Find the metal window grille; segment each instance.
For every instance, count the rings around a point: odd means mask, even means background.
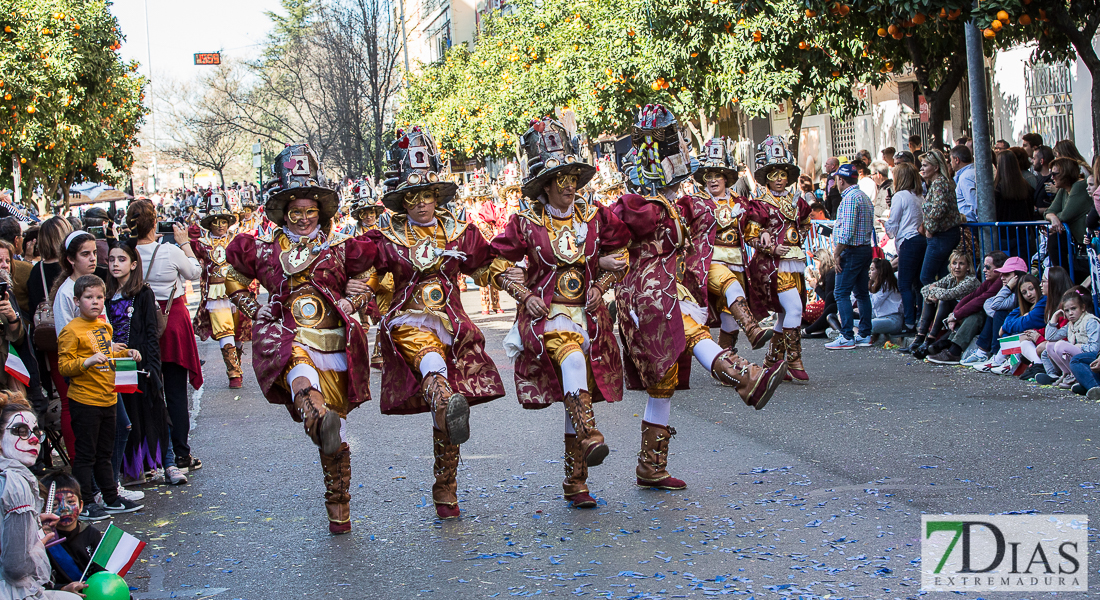
[[[1030,69],[1026,78],[1027,124],[1028,131],[1040,133],[1047,140],[1073,139],[1072,80],[1072,72],[1069,65],[1065,63],[1057,64],[1037,64]]]
[[[854,157],[858,151],[855,138],[855,131],[853,119],[839,120],[835,119],[831,119],[831,128],[832,156],[844,156],[850,159]]]

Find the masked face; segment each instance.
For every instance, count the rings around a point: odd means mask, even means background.
[[[770,191],[776,194],[784,192],[788,185],[787,174],[785,170],[781,169],[778,169],[769,173],[767,178],[768,184],[767,186]]]
[[[304,198],[293,199],[287,206],[286,213],[286,218],[289,230],[296,235],[308,235],[312,233],[319,223],[319,206],[317,202],[313,200]]]
[[[212,221],[210,230],[212,235],[216,237],[221,237],[227,234],[229,226],[229,221],[225,219],[216,219]]]
[[[714,197],[723,197],[726,192],[727,183],[724,175],[715,171],[709,171],[703,175],[707,191]]]
[[[37,459],[39,453],[42,434],[36,417],[31,411],[24,411],[12,415],[5,424],[0,445],[4,457],[15,460],[28,467],[33,466]]]

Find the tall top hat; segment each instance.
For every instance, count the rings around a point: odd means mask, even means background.
[[[521,180],[519,170],[519,166],[513,162],[509,162],[501,173],[499,181],[500,185],[500,194],[504,197],[514,190],[519,191],[521,187]]]
[[[545,187],[559,174],[577,175],[576,189],[580,189],[590,181],[597,171],[595,167],[581,161],[565,128],[559,121],[544,116],[542,120],[532,121],[530,128],[521,136],[521,143],[526,154],[528,175],[522,184],[522,195],[535,200],[543,193]]]
[[[680,183],[692,175],[699,163],[689,153],[690,147],[674,114],[667,108],[659,104],[652,104],[642,108],[632,129],[632,140],[634,147],[624,160],[627,173],[632,185],[654,195],[658,189]]]
[[[286,145],[275,159],[270,169],[276,178],[268,181],[264,186],[267,198],[265,209],[267,217],[276,224],[282,226],[286,223],[285,215],[286,207],[294,199],[309,199],[317,202],[320,213],[320,223],[330,221],[337,211],[339,202],[337,193],[327,180],[317,157],[311,148],[306,144]]]
[[[437,190],[441,197],[436,206],[442,207],[452,201],[457,190],[457,185],[447,179],[436,145],[429,132],[419,126],[415,126],[409,131],[399,130],[386,156],[390,169],[386,174],[388,178],[385,182],[386,192],[382,198],[382,203],[393,212],[405,214],[406,208],[403,200],[407,194],[427,190]]]
[[[693,176],[697,182],[704,183],[704,176],[706,172],[717,172],[725,176],[727,183],[727,187],[732,185],[738,178],[738,173],[730,158],[727,147],[727,139],[721,136],[712,138],[704,145],[700,164]]]
[[[226,220],[230,226],[237,222],[237,217],[231,212],[227,203],[226,197],[221,191],[211,191],[206,194],[201,204],[201,208],[203,216],[200,221],[202,227],[209,230],[214,221],[220,219]]]
[[[625,187],[625,179],[623,175],[617,168],[613,157],[605,156],[599,159],[597,163],[598,170],[598,174],[596,178],[596,192],[602,194],[617,188]]]
[[[255,209],[257,206],[257,201],[254,189],[250,186],[245,186],[239,189],[239,196],[242,209],[247,208]]]
[[[474,175],[471,179],[464,187],[463,194],[463,198],[470,201],[483,200],[492,198],[493,194],[492,188],[481,172]]]
[[[777,170],[786,170],[788,184],[796,183],[801,170],[795,165],[795,158],[781,138],[776,136],[769,136],[758,145],[755,160],[755,167],[754,178],[760,185],[767,185],[767,176]]]
[[[349,213],[353,217],[357,219],[362,219],[362,213],[368,210],[373,210],[379,213],[384,212],[386,207],[381,203],[376,194],[373,187],[367,179],[360,179],[352,186],[351,191],[353,195]]]

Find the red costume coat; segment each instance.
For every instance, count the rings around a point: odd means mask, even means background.
[[[492,247],[501,257],[514,263],[527,258],[525,287],[542,299],[549,308],[555,292],[557,266],[562,262],[554,253],[550,236],[544,224],[544,205],[537,201],[533,206],[512,216],[504,232],[492,241]],[[563,399],[563,391],[556,367],[542,343],[546,319],[533,320],[522,305],[517,311],[517,324],[524,348],[515,361],[515,381],[518,400],[524,408],[543,408]],[[602,303],[594,312],[587,312],[586,328],[590,341],[588,356],[596,386],[591,392],[593,401],[605,400],[612,403],[622,399],[622,359],[607,306]],[[574,205],[574,216],[588,224],[583,246],[584,298],[601,273],[598,264],[599,257],[626,247],[630,241],[630,231],[608,208],[587,203],[578,196]]]
[[[630,268],[617,293],[621,338],[627,351],[624,364],[628,390],[642,390],[658,383],[675,363],[680,363],[677,389],[688,389],[691,356],[686,351],[686,338],[678,299],[677,274],[682,265],[683,271],[680,278],[696,303],[707,310],[706,277],[713,251],[715,224],[712,201],[699,197],[686,195],[673,204],[662,198],[625,194],[612,207],[613,212],[631,231],[634,237],[630,250]]]
[[[191,236],[198,232],[200,237],[192,237],[190,244],[197,260],[202,264],[202,272],[200,278],[200,302],[193,321],[193,326],[195,333],[200,339],[205,341],[213,335],[207,303],[211,277],[226,279],[227,263],[227,243],[223,246],[226,250],[217,249],[218,244],[207,235],[201,235],[201,231],[195,232],[196,226],[191,226]],[[234,339],[238,342],[246,342],[252,340],[252,320],[242,312],[238,311],[238,324]],[[230,233],[227,237],[233,237]]]
[[[505,390],[494,363],[484,349],[484,336],[465,312],[456,282],[460,275],[470,275],[489,266],[493,259],[493,252],[479,231],[444,210],[437,210],[436,217],[447,236],[446,252],[430,270],[421,271],[413,263],[414,248],[407,237],[407,215],[396,214],[380,229],[367,232],[363,239],[368,239],[378,247],[378,256],[375,267],[380,277],[388,272],[393,275],[395,290],[389,311],[382,319],[379,329],[383,364],[381,386],[381,410],[383,414],[406,414],[426,412],[431,409],[423,399],[419,380],[394,345],[389,332],[391,321],[404,310],[420,283],[438,273],[445,300],[444,309],[452,327],[453,342],[445,358],[448,368],[448,379],[455,392],[463,394],[471,406],[504,396]]]
[[[802,242],[810,226],[810,208],[802,197],[790,192],[779,199],[761,185],[751,203],[752,208],[747,211],[748,223],[745,227],[745,241],[756,250],[747,267],[747,275],[749,286],[747,293],[752,311],[758,319],[765,319],[770,311],[781,312],[777,288],[778,282],[777,275],[779,262],[787,258],[805,262],[805,256],[802,250]],[[762,251],[759,246],[759,238],[765,231],[772,239],[779,242],[774,253]],[[805,303],[805,290],[801,289],[803,305]]]
[[[285,386],[279,384],[289,363],[297,325],[286,302],[291,292],[290,277],[285,274],[280,258],[282,251],[281,240],[288,239],[283,229],[279,228],[260,238],[239,234],[227,248],[227,260],[232,267],[228,277],[246,288],[252,279],[257,279],[269,293],[268,305],[272,314],[271,319],[260,319],[253,315],[256,338],[253,347],[253,367],[264,395],[272,404],[284,404],[296,421],[302,420],[292,405],[292,397]],[[370,399],[369,380],[370,351],[365,334],[358,321],[338,307],[337,302],[344,297],[348,278],[368,271],[376,259],[377,250],[372,242],[337,235],[325,243],[306,271],[310,274],[308,284],[332,304],[346,328],[346,344],[349,410]],[[231,295],[248,292],[235,290]]]

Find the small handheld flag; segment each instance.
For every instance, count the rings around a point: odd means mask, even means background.
[[[125,359],[115,359],[112,361],[115,372],[115,392],[121,394],[138,393],[138,371],[136,362],[132,359],[127,358]]]
[[[104,533],[89,563],[98,565],[107,571],[122,576],[126,574],[144,548],[146,543],[123,531],[111,523]]]
[[[30,385],[30,379],[29,372],[13,345],[9,342],[8,354],[5,365],[5,371],[10,375],[21,382],[25,385]]]
[[[1022,352],[1021,347],[1021,337],[1018,333],[1017,335],[1007,336],[999,339],[1000,347],[1000,353],[1006,355],[1019,354]]]

